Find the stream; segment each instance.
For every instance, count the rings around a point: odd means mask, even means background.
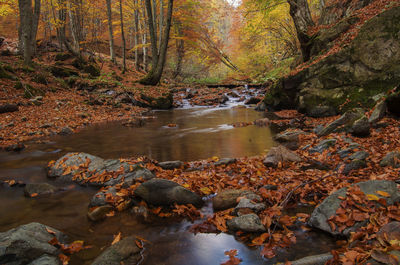
[[[47,182],[54,184],[46,175],[45,167],[50,160],[55,160],[68,152],[86,152],[106,159],[145,155],[159,161],[179,160],[191,161],[209,158],[214,156],[223,157],[238,157],[258,155],[266,152],[274,144],[269,127],[250,126],[241,128],[235,128],[229,124],[236,122],[249,122],[263,118],[263,114],[242,106],[234,106],[228,104],[224,107],[216,108],[196,107],[154,112],[155,118],[148,120],[144,126],[139,128],[131,128],[123,126],[119,123],[110,123],[88,127],[75,134],[67,136],[57,136],[50,138],[48,143],[42,144],[28,143],[26,149],[18,153],[0,152],[0,180],[14,179],[27,183]],[[99,223],[92,223],[86,217],[88,204],[97,189],[72,185],[63,188],[67,189],[47,197],[37,198],[24,198],[22,187],[8,187],[0,185],[0,232],[31,222],[39,222],[55,228],[69,235],[71,240],[82,240],[93,247],[73,255],[70,264],[90,264],[112,240],[113,236],[121,232],[122,236],[137,235],[151,242],[146,245],[141,264],[172,264],[176,265],[191,264],[218,264],[229,259],[224,254],[225,250],[237,249],[243,264],[273,264],[279,261],[291,260],[330,251],[334,246],[331,238],[323,234],[312,232],[304,232],[300,230],[296,232],[297,242],[289,249],[280,251],[276,258],[268,260],[261,257],[259,248],[251,248],[236,240],[232,234],[192,234],[188,230],[192,224],[188,221],[177,222],[173,220],[161,219],[156,222],[147,222],[128,211],[120,213]],[[203,214],[208,215],[212,214],[212,208],[209,202],[202,209]],[[168,127],[167,124],[176,124],[176,127]]]

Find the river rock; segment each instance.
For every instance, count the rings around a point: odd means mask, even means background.
[[[116,196],[116,193],[117,191],[115,187],[110,187],[101,190],[94,195],[91,200],[89,204],[89,207],[103,206],[108,204],[107,200],[107,196]]]
[[[330,147],[334,146],[337,142],[337,139],[332,138],[328,138],[328,139],[323,140],[318,143],[319,144],[314,147],[309,149],[309,152],[310,154],[315,153],[321,153]]]
[[[315,228],[317,228],[332,234],[333,235],[348,236],[350,232],[354,231],[358,225],[356,222],[355,226],[348,228],[341,232],[336,231],[332,231],[327,221],[330,217],[334,216],[342,201],[339,197],[346,197],[347,188],[342,188],[329,196],[319,205],[313,211],[309,220],[309,225]],[[400,193],[395,182],[391,181],[381,180],[371,180],[369,181],[361,182],[354,184],[360,187],[361,191],[365,194],[371,194],[386,199],[388,205],[392,205],[396,202],[400,201]],[[378,194],[377,191],[383,191],[389,193],[391,197],[385,198]]]
[[[106,218],[107,214],[111,212],[113,209],[113,207],[109,205],[102,205],[104,206],[100,206],[94,209],[89,211],[87,216],[88,216],[89,219],[94,222],[102,220]]]
[[[243,210],[247,211],[248,210],[257,213],[265,209],[266,207],[267,206],[263,203],[259,203],[253,202],[253,201],[246,198],[242,198],[237,205],[234,210],[234,214],[239,215],[240,217],[240,212]]]
[[[124,172],[126,173],[121,174],[116,178],[114,178],[105,183],[104,186],[113,186],[120,183],[122,184],[122,187],[126,188],[134,184],[135,184],[138,179],[142,179],[146,181],[151,179],[155,177],[155,175],[149,170],[138,165],[134,165],[132,171],[128,170]]]
[[[237,160],[234,158],[222,158],[217,161],[213,163],[216,166],[227,165],[235,163]]]
[[[400,158],[400,152],[398,151],[393,151],[389,153],[381,160],[380,165],[382,167],[386,167],[388,166],[397,168],[400,167],[400,162],[399,164]]]
[[[156,178],[154,178],[142,184],[135,190],[135,194],[144,200],[148,203],[157,206],[170,206],[175,203],[180,204],[192,204],[197,207],[202,207],[203,202],[200,196],[195,193],[172,181]]]
[[[73,133],[73,130],[71,128],[67,127],[63,127],[59,133],[61,135],[69,135]]]
[[[52,260],[60,254],[60,249],[48,243],[51,240],[56,237],[60,243],[65,243],[66,236],[58,230],[39,223],[29,223],[10,230],[5,232],[0,233],[0,264],[27,264],[31,262],[34,264],[44,264],[39,262],[40,260],[44,260],[46,255],[53,258]],[[53,234],[49,232],[49,231],[55,232]],[[50,263],[54,265],[59,263]]]
[[[251,105],[259,103],[261,100],[260,98],[252,97],[247,100],[245,102],[246,105]]]
[[[60,263],[59,259],[57,257],[46,255],[44,255],[37,259],[36,259],[28,264],[29,265],[59,265]]]
[[[356,170],[363,168],[365,168],[367,165],[365,161],[364,160],[354,159],[356,160],[352,160],[350,163],[346,164],[342,172],[343,174],[348,175],[351,171]]]
[[[292,261],[289,263],[292,265],[322,265],[326,264],[326,262],[332,259],[333,259],[333,255],[330,253],[325,253],[323,254],[322,254],[310,256],[305,257],[298,260]],[[283,263],[279,263],[276,265],[283,265]]]
[[[85,153],[68,153],[56,161],[53,166],[49,167],[48,176],[52,178],[56,178],[59,180],[67,182],[74,181],[73,178],[76,174],[84,170],[87,177],[89,177],[93,174],[100,171],[104,168],[104,159]],[[88,160],[88,165],[87,170],[83,166]],[[75,182],[81,183],[80,179]]]
[[[375,124],[376,123],[385,116],[386,111],[387,109],[387,105],[385,101],[381,101],[375,106],[373,111],[369,119],[369,121],[371,124]]]
[[[123,239],[113,245],[109,247],[98,257],[94,261],[91,265],[110,265],[131,264],[137,264],[142,258],[140,254],[141,250],[136,244],[136,237],[131,236]]]
[[[273,139],[281,144],[287,148],[291,150],[295,150],[298,148],[299,136],[299,135],[304,134],[306,133],[300,130],[296,130],[298,131],[285,131],[281,133],[274,136]]]
[[[244,214],[246,215],[239,216],[227,221],[227,225],[229,229],[233,231],[254,232],[265,232],[266,230],[264,226],[263,226],[259,217],[255,214]]]
[[[57,191],[57,188],[54,186],[47,183],[33,183],[31,184],[27,184],[24,189],[24,195],[28,197],[31,197],[36,195],[40,195],[51,194]]]
[[[368,118],[365,116],[362,117],[354,122],[350,130],[351,134],[355,136],[359,136],[361,137],[368,136],[370,133],[370,124]]]
[[[220,210],[224,210],[235,207],[238,203],[237,199],[240,197],[244,197],[251,200],[260,201],[262,200],[262,198],[253,192],[248,190],[230,189],[223,191],[219,193],[214,197],[212,199],[213,206],[214,210],[218,211]]]
[[[171,170],[175,169],[180,168],[182,167],[184,163],[181,161],[167,161],[163,162],[159,162],[157,165],[161,167],[162,169],[167,170]]]
[[[324,136],[329,134],[333,132],[342,127],[344,127],[348,129],[352,126],[354,122],[362,118],[365,112],[361,109],[357,108],[352,110],[348,111],[339,118],[336,120],[332,122],[322,129],[318,134],[318,136]]]
[[[271,148],[263,162],[264,165],[268,167],[277,167],[280,161],[282,163],[285,162],[301,162],[302,158],[295,153],[291,151],[285,147],[280,145],[281,146],[273,147]]]
[[[396,221],[392,221],[394,222],[391,222],[382,226],[378,233],[376,235],[377,239],[381,239],[384,241],[390,242],[392,240],[400,240],[400,222]]]

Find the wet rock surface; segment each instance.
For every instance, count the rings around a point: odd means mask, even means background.
[[[109,247],[98,257],[94,261],[91,265],[109,265],[130,264],[137,264],[142,259],[140,254],[141,250],[136,244],[136,237],[131,236],[122,239],[122,240]]]
[[[262,232],[266,231],[265,227],[263,226],[259,217],[255,214],[244,214],[246,215],[239,216],[227,221],[227,226],[228,226],[230,230],[235,231],[239,231],[237,230],[248,232]]]
[[[254,193],[254,192],[246,190],[232,189],[228,189],[219,193],[214,197],[212,199],[213,206],[214,210],[223,210],[231,208],[234,208],[238,203],[237,199],[240,197],[244,197],[250,200],[254,200],[259,201],[261,200],[261,197]]]

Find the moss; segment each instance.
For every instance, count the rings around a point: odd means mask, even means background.
[[[89,74],[93,77],[97,77],[100,76],[100,69],[96,66],[93,64],[89,64],[85,66],[84,65],[83,71]]]
[[[40,89],[32,86],[28,84],[22,84],[24,88],[24,97],[27,98],[32,98],[36,96],[44,96],[45,92]]]
[[[48,82],[46,78],[43,74],[39,73],[37,73],[37,75],[36,73],[32,79],[33,82],[45,85],[49,84],[48,83]]]
[[[12,75],[7,71],[6,70],[1,64],[0,67],[0,78],[15,80],[16,79],[15,76]]]

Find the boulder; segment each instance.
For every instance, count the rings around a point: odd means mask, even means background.
[[[89,204],[89,207],[96,207],[101,206],[108,205],[107,196],[116,196],[116,194],[117,192],[115,187],[110,187],[103,189],[96,193],[92,198]]]
[[[173,94],[170,92],[166,93],[164,93],[164,94],[158,97],[153,97],[143,94],[140,96],[142,100],[147,101],[145,102],[141,102],[147,107],[149,107],[153,109],[162,109],[164,110],[172,108],[173,104]]]
[[[36,259],[28,264],[29,265],[59,265],[60,263],[59,259],[56,257],[45,254],[46,255],[41,256],[40,258]]]
[[[39,263],[39,261],[52,260],[60,254],[60,249],[48,243],[51,240],[56,237],[60,243],[65,243],[66,236],[58,230],[39,223],[29,223],[10,230],[5,232],[0,233],[0,264],[27,264],[33,262],[30,264],[46,264],[44,263]],[[50,263],[54,265],[59,263]]]
[[[279,163],[288,162],[301,162],[302,158],[295,153],[291,151],[283,146],[279,145],[281,146],[273,147],[271,148],[263,162],[264,165],[268,167],[277,167]]]
[[[47,183],[35,183],[31,184],[27,184],[24,189],[24,194],[25,196],[30,197],[40,195],[51,194],[57,191],[58,189],[54,186]]]
[[[308,113],[315,107],[319,105],[331,106],[339,113],[361,105],[362,107],[369,108],[373,107],[375,103],[373,96],[392,89],[400,83],[400,37],[398,33],[400,29],[400,7],[393,7],[370,19],[362,25],[356,37],[345,47],[334,53],[327,53],[330,46],[324,44],[320,46],[327,50],[320,52],[328,56],[297,73],[280,79],[269,89],[264,99],[268,107],[276,109],[298,109],[302,112]],[[335,37],[344,34],[349,29],[348,25],[342,24],[343,20],[328,29],[336,34],[327,34],[334,37],[322,37],[333,44]],[[318,36],[313,36],[310,45],[314,48],[322,36],[319,32]],[[400,114],[400,104],[393,104],[398,109]],[[349,20],[353,20],[355,16],[349,16]]]
[[[348,228],[341,232],[336,231],[338,230],[332,231],[332,230],[327,221],[330,217],[334,216],[339,208],[342,201],[339,197],[346,197],[347,188],[342,188],[329,196],[320,204],[314,209],[309,220],[309,225],[315,228],[317,228],[332,234],[335,235],[348,236],[350,232],[354,231],[359,224],[356,223],[355,226]],[[361,191],[365,194],[371,194],[386,199],[388,205],[392,205],[396,202],[400,201],[400,193],[395,182],[383,180],[371,180],[369,181],[361,182],[354,184],[360,187]],[[383,191],[388,193],[391,196],[387,198],[381,196],[377,191]]]
[[[130,236],[123,239],[113,245],[109,247],[99,256],[95,259],[92,265],[110,265],[131,264],[137,264],[142,258],[141,254],[141,250],[136,244],[136,237]]]
[[[266,230],[264,226],[263,226],[259,217],[255,214],[244,214],[246,215],[239,216],[227,221],[227,225],[229,229],[233,231],[254,232],[265,232]]]
[[[373,111],[368,121],[370,122],[368,123],[374,124],[378,122],[378,121],[384,117],[387,109],[387,105],[385,101],[381,101],[375,106]]]
[[[240,197],[244,197],[250,200],[260,201],[263,199],[252,191],[235,189],[229,189],[223,191],[219,193],[214,197],[212,199],[213,206],[214,210],[218,211],[220,210],[224,210],[235,207],[238,203],[237,199]]]
[[[368,136],[370,133],[370,124],[368,118],[365,116],[362,117],[354,122],[351,127],[350,132],[355,136],[361,136],[359,137]]]
[[[213,163],[216,166],[227,165],[235,163],[237,160],[234,158],[222,158],[217,161]]]
[[[397,168],[400,167],[400,152],[398,151],[393,151],[389,153],[381,160],[380,165],[382,167],[386,167],[388,166]]]
[[[125,169],[124,172],[117,177],[110,180],[105,183],[104,186],[113,186],[117,184],[122,184],[122,187],[126,188],[136,183],[137,180],[142,179],[146,181],[151,179],[155,177],[155,175],[149,170],[140,166],[141,165],[134,165],[136,166],[132,166],[132,171],[129,169]],[[109,168],[106,168],[107,171],[110,171]]]
[[[348,111],[339,118],[336,120],[332,122],[322,129],[318,134],[318,136],[324,136],[329,134],[343,127],[346,127],[343,129],[348,129],[352,127],[354,122],[362,118],[364,114],[364,110],[358,108]]]
[[[328,139],[323,140],[318,143],[315,147],[309,149],[309,152],[310,154],[315,153],[321,153],[329,148],[333,146],[337,143],[337,139],[332,138],[328,138]]]
[[[197,207],[200,207],[204,204],[200,196],[178,184],[172,181],[156,178],[150,180],[143,183],[135,190],[135,194],[151,205],[160,206],[171,206],[175,203],[180,204],[192,204]]]
[[[157,165],[161,167],[163,169],[167,170],[171,170],[175,169],[180,168],[182,167],[184,163],[181,161],[167,161],[163,162],[159,162]]]

